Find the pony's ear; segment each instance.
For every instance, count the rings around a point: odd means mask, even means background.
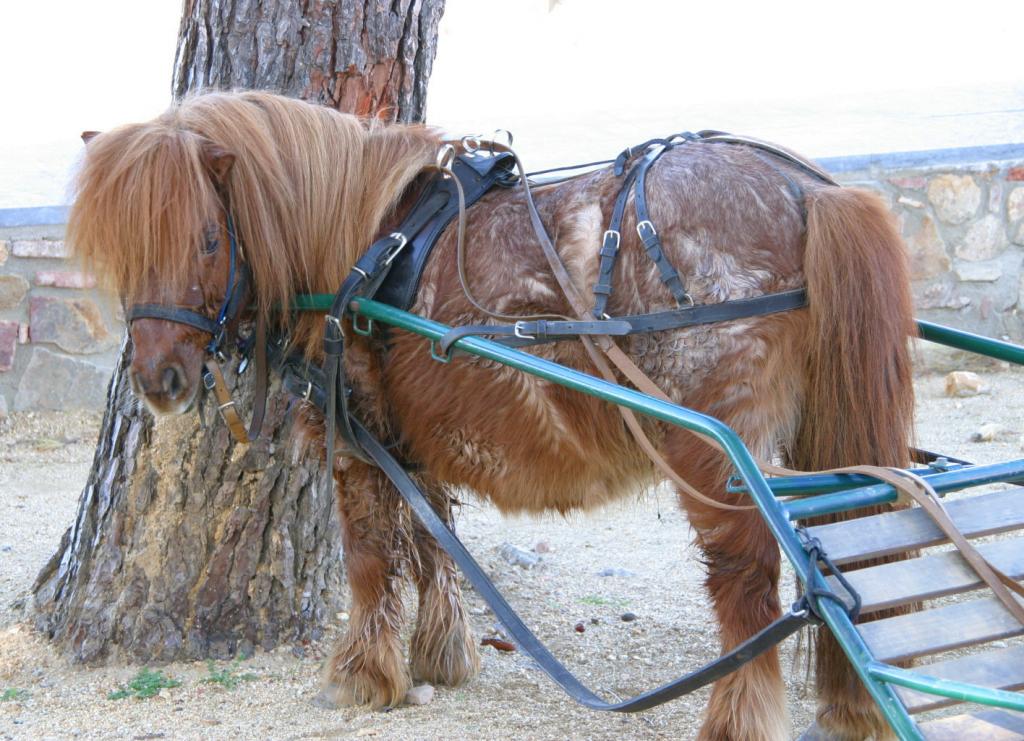
[[[213,143],[204,146],[203,151],[206,166],[216,183],[223,184],[235,160],[235,155],[227,150]]]
[[[84,143],[87,144],[96,136],[102,132],[94,131],[83,131],[81,134],[81,138]]]

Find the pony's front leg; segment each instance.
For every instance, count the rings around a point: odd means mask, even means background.
[[[726,511],[708,505],[680,493],[680,500],[694,529],[707,567],[706,585],[718,619],[721,648],[724,654],[781,616],[777,587],[780,574],[780,554],[777,544],[757,511]],[[786,741],[789,737],[790,725],[777,650],[773,648],[715,683],[699,736],[702,741]],[[717,498],[725,496],[726,472],[722,458],[691,436],[678,435],[675,441],[681,445],[669,450],[669,460],[687,481],[706,495]],[[749,504],[737,497],[729,500],[730,504]]]
[[[401,598],[403,563],[407,562],[409,543],[409,515],[395,490],[378,469],[355,460],[342,462],[343,469],[336,469],[337,501],[343,533],[345,565],[352,598],[348,633],[339,641],[325,667],[319,702],[328,706],[370,704],[376,707],[393,706],[402,702],[411,684],[400,640],[403,615]]]
[[[417,558],[414,562],[414,574],[419,596],[417,624],[411,642],[411,662],[414,677],[437,684],[457,686],[474,677],[479,671],[480,662],[475,640],[471,633],[463,602],[457,569],[452,559],[439,545],[436,540],[417,523],[414,533]],[[435,510],[450,524],[450,497],[443,487],[435,484],[424,488]]]

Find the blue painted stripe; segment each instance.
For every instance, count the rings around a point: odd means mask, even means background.
[[[875,170],[896,170],[999,161],[1015,160],[1024,161],[1024,143],[1011,143],[1007,144],[915,151],[819,158],[815,161],[830,173],[837,174]]]
[[[0,209],[0,228],[6,227],[62,225],[67,222],[68,206],[45,206],[43,207],[17,208],[8,208]]]

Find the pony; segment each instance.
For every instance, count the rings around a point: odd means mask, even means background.
[[[810,305],[798,310],[618,339],[618,344],[674,402],[719,418],[732,427],[756,455],[808,471],[862,463],[891,466],[907,463],[913,404],[908,338],[914,326],[904,247],[886,206],[871,192],[828,185],[791,164],[742,145],[688,143],[665,152],[647,175],[647,203],[669,260],[685,278],[694,303],[707,304],[806,287]],[[87,144],[66,235],[74,250],[128,302],[163,302],[213,316],[229,290],[228,217],[252,279],[244,299],[248,315],[290,335],[292,344],[314,363],[322,361],[323,316],[276,311],[299,294],[334,292],[375,236],[394,228],[413,201],[443,141],[440,132],[420,125],[388,125],[263,92],[201,94],[178,102],[157,119],[95,135]],[[353,384],[351,407],[368,428],[395,441],[438,512],[450,521],[457,490],[468,489],[510,514],[595,508],[661,478],[612,405],[479,358],[461,356],[448,365],[433,362],[416,336],[395,331],[386,340],[358,335],[345,323],[345,369]],[[452,560],[413,520],[384,474],[343,449],[325,451],[323,416],[308,404],[298,420],[312,439],[311,452],[331,457],[352,599],[350,626],[324,667],[322,698],[327,704],[399,705],[414,678],[458,686],[478,673],[479,661]],[[780,551],[756,510],[725,509],[679,494],[707,568],[706,588],[717,617],[722,650],[728,650],[779,616]],[[466,213],[465,273],[477,302],[504,313],[565,315],[571,311],[541,251],[521,188],[497,188]],[[597,278],[600,242],[622,181],[607,167],[535,189],[536,206],[574,283],[585,293]],[[208,334],[186,325],[147,316],[131,323],[133,388],[155,414],[183,413],[195,404]],[[774,648],[714,685],[699,738],[778,741],[790,734],[779,660]],[[890,732],[829,632],[822,630],[817,645],[818,725],[834,739],[885,737]],[[707,496],[727,505],[744,504],[725,484],[731,468],[722,454],[686,431],[645,419],[644,430],[673,469]],[[413,311],[452,326],[489,321],[468,299],[458,279],[455,227],[446,228],[423,272]],[[615,316],[672,308],[675,303],[641,246],[632,209],[627,209],[608,314]],[[593,373],[593,363],[579,342],[558,342],[529,350],[565,366]],[[419,596],[408,661],[401,645],[403,585],[411,577]]]

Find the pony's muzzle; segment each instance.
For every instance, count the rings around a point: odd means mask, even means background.
[[[129,371],[129,379],[134,393],[148,405],[153,412],[163,414],[172,414],[186,411],[191,404],[195,391],[184,369],[179,363],[170,362],[153,369],[142,369],[133,365]]]

